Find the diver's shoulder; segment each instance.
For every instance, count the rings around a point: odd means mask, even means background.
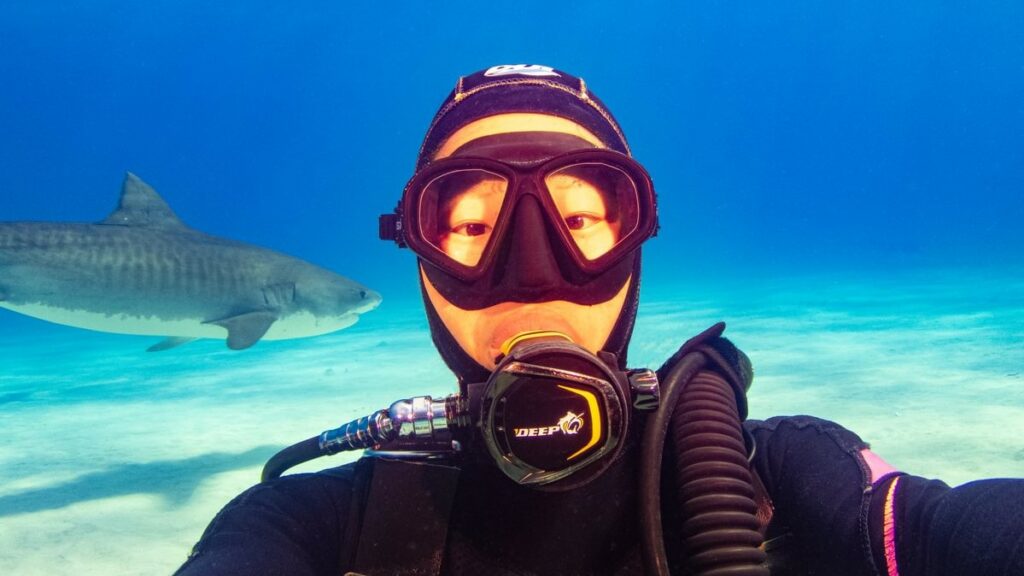
[[[790,469],[813,469],[826,467],[835,462],[853,463],[862,468],[861,452],[870,446],[858,434],[837,423],[826,419],[808,415],[774,416],[765,420],[748,420],[742,425],[755,446],[753,459],[755,466],[772,465],[784,465]]]
[[[854,432],[840,424],[830,420],[810,415],[796,415],[774,416],[764,420],[748,419],[743,424],[746,431],[760,441],[765,440],[799,437],[805,438],[814,437],[821,437],[828,438],[846,448],[859,450],[868,447],[866,443]]]
[[[291,474],[258,483],[240,494],[227,507],[293,506],[316,508],[324,506],[347,507],[354,487],[358,485],[362,466],[357,462],[315,472],[307,472]]]

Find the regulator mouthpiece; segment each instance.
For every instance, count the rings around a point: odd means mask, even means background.
[[[500,349],[501,353],[499,359],[507,356],[516,345],[532,340],[553,339],[562,339],[570,343],[574,343],[572,339],[567,335],[561,332],[548,330],[537,330],[522,332],[511,337],[503,343]]]
[[[520,484],[555,489],[575,487],[590,481],[606,469],[621,448],[628,422],[628,384],[624,374],[613,371],[607,363],[570,341],[561,333],[527,333],[506,341],[507,351],[484,388],[481,406],[480,428],[488,451],[499,468],[510,478]]]

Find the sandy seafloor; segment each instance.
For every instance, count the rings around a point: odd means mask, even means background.
[[[207,523],[224,503],[257,480],[262,463],[279,448],[410,395],[450,393],[454,384],[431,346],[421,310],[415,302],[388,302],[384,304],[348,330],[313,339],[261,343],[246,352],[231,352],[220,341],[202,341],[159,354],[144,351],[157,339],[87,332],[43,323],[0,310],[0,431],[0,574],[167,574],[180,564]],[[903,470],[956,484],[983,477],[1024,475],[1024,274],[1007,270],[935,269],[889,273],[855,272],[738,280],[687,286],[646,283],[630,364],[655,367],[685,339],[719,319],[729,322],[728,334],[752,359],[757,375],[750,395],[751,417],[806,413],[836,420],[859,433],[886,459]],[[336,456],[301,469],[324,468],[344,462]]]

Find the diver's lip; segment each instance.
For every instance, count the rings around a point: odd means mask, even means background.
[[[491,358],[495,358],[500,355],[503,344],[513,337],[525,332],[542,331],[552,331],[562,333],[574,342],[579,340],[575,330],[569,322],[560,315],[539,311],[535,312],[520,312],[502,323],[494,330],[488,343],[488,352]]]

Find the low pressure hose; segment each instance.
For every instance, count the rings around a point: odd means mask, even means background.
[[[320,447],[320,436],[314,436],[284,449],[275,454],[264,466],[261,477],[262,482],[278,478],[287,470],[299,464],[319,457],[324,454]]]
[[[395,401],[386,409],[379,410],[281,450],[266,463],[262,473],[262,481],[276,479],[289,468],[316,458],[344,451],[371,448],[397,440],[416,440],[425,447],[418,454],[445,454],[454,449],[451,434],[453,429],[467,426],[469,422],[467,402],[456,393],[436,400],[430,396],[421,396]]]
[[[727,382],[715,373],[700,370],[708,363],[705,354],[694,352],[683,357],[669,373],[663,385],[662,406],[649,420],[644,435],[641,483],[641,518],[644,559],[647,571],[653,574],[670,575],[662,531],[660,495],[661,466],[665,441],[670,426],[676,453],[675,463],[677,495],[684,521],[682,534],[688,574],[703,576],[768,576],[756,512],[752,483],[735,396]]]

